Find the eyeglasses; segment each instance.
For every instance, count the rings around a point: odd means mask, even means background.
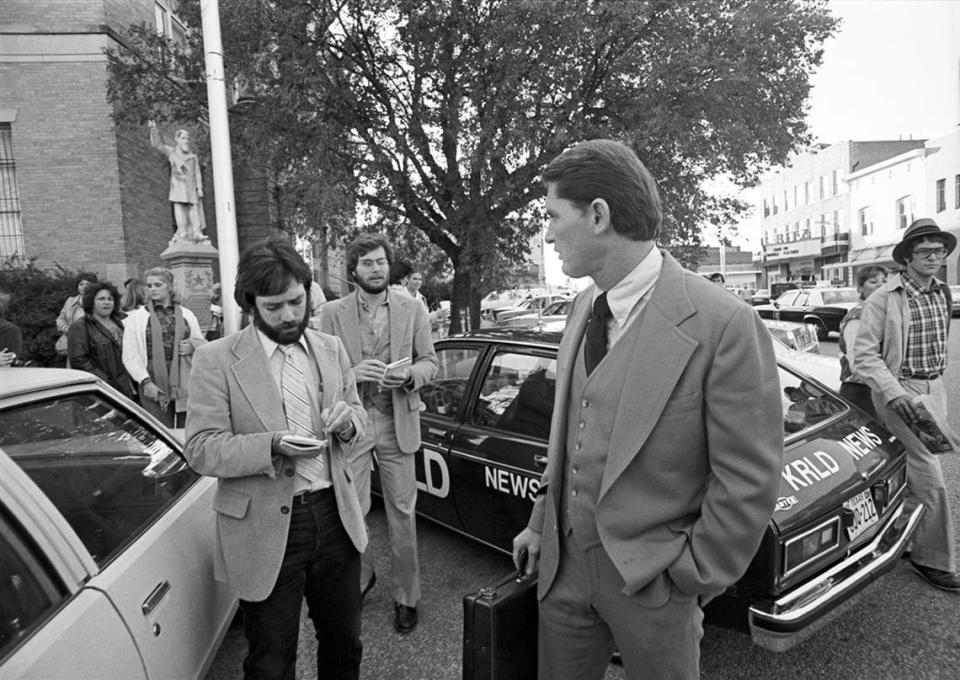
[[[946,248],[940,247],[942,248],[917,248],[913,250],[913,254],[923,259],[940,258],[945,257],[946,253]]]

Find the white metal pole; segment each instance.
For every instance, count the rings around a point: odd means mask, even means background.
[[[225,335],[240,330],[240,309],[234,298],[235,282],[239,257],[231,155],[218,0],[200,0],[208,100],[210,137],[214,185],[216,201],[216,213],[224,331]]]

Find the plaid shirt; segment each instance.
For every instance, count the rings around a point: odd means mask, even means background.
[[[357,293],[358,312],[361,340],[362,359],[378,359],[387,364],[390,360],[390,328],[389,303],[391,294],[388,290],[385,300],[373,309]],[[375,407],[382,413],[388,415],[393,412],[391,391],[381,391],[374,382],[363,382],[358,385],[360,395],[365,408]]]
[[[904,272],[901,277],[906,296],[910,322],[904,354],[904,358],[900,371],[900,378],[930,378],[939,377],[946,367],[947,349],[947,331],[950,315],[946,299],[941,289],[942,283],[935,279],[929,289],[924,290]]]

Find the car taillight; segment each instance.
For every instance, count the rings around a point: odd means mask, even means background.
[[[784,567],[783,576],[787,576],[832,550],[839,548],[841,522],[839,516],[835,516],[818,525],[798,535],[784,541]]]

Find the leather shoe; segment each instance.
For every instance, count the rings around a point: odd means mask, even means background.
[[[912,566],[919,576],[929,584],[939,589],[947,591],[960,591],[960,578],[957,574],[924,566],[911,561]]]
[[[361,590],[361,600],[363,600],[369,592],[375,586],[377,578],[375,572],[373,572],[370,578],[365,586]]]
[[[399,634],[407,634],[411,632],[416,628],[418,621],[418,615],[416,607],[411,607],[394,602],[395,611],[394,628]]]

